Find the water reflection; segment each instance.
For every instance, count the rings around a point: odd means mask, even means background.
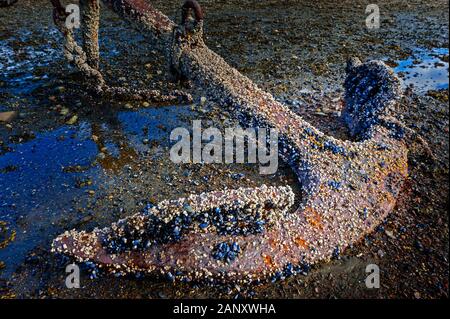
[[[17,233],[16,240],[0,251],[0,259],[6,263],[6,267],[1,276],[6,276],[20,264],[27,252],[39,244],[47,243],[65,227],[72,227],[84,216],[75,207],[86,206],[92,194],[88,191],[94,191],[96,196],[101,196],[108,184],[115,188],[115,176],[126,166],[132,166],[138,162],[143,154],[149,151],[153,142],[159,145],[168,145],[170,131],[177,126],[189,126],[187,115],[191,109],[187,106],[172,106],[114,113],[105,121],[81,121],[77,126],[63,126],[48,132],[37,133],[34,139],[18,144],[11,143],[7,146],[12,150],[0,156],[0,219],[8,223]]]
[[[411,56],[404,60],[397,61],[398,65],[394,69],[395,72],[403,75],[403,83],[404,87],[412,85],[418,93],[424,93],[430,90],[448,89],[449,85],[448,60],[449,48],[435,48],[431,50],[419,49]]]

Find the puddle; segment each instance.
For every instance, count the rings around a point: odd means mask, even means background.
[[[116,175],[126,166],[139,161],[142,154],[148,152],[151,146],[145,141],[157,141],[159,145],[168,145],[170,130],[178,126],[187,126],[186,116],[190,109],[187,105],[119,112],[113,121],[93,123],[84,120],[75,126],[63,126],[52,131],[39,133],[33,139],[20,144],[9,144],[10,151],[0,157],[0,220],[7,222],[10,227],[17,232],[16,239],[5,248],[0,250],[0,260],[6,263],[6,269],[1,273],[6,276],[20,264],[27,252],[37,245],[48,242],[64,228],[76,224],[86,216],[86,212],[82,213],[76,208],[89,206],[93,191],[97,197],[105,192],[105,185],[114,185]],[[104,156],[99,158],[100,152]]]
[[[37,88],[48,81],[50,75],[48,72],[48,66],[58,60],[62,58],[61,50],[52,47],[49,43],[56,43],[60,40],[60,36],[55,29],[46,28],[40,31],[35,31],[39,34],[43,33],[47,36],[47,41],[40,41],[36,40],[35,34],[25,30],[20,30],[13,36],[5,40],[0,40],[0,80],[0,94],[7,93],[13,96],[22,96],[31,94]]]
[[[397,65],[394,69],[395,72],[399,74],[403,81],[403,87],[405,88],[412,85],[417,93],[423,94],[430,90],[435,90],[448,89],[449,85],[449,79],[448,60],[449,48],[435,48],[431,50],[419,49],[410,57],[404,60],[396,61]]]

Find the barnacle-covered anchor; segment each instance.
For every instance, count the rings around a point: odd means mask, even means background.
[[[134,250],[133,246],[112,250],[123,237],[128,242],[126,226],[112,226],[107,232],[113,231],[106,241],[100,240],[104,233],[98,230],[88,233],[74,230],[58,237],[53,244],[54,251],[73,256],[81,260],[88,260],[100,266],[126,272],[147,272],[159,271],[188,280],[211,278],[220,280],[253,281],[265,278],[282,278],[297,272],[306,272],[311,264],[327,261],[374,230],[394,207],[407,175],[407,149],[401,127],[396,119],[398,102],[402,92],[399,80],[385,64],[379,61],[362,62],[351,60],[347,69],[344,118],[357,141],[342,141],[326,135],[307,122],[228,64],[201,41],[182,41],[177,50],[177,66],[180,73],[207,92],[210,97],[231,111],[244,125],[276,128],[279,133],[279,156],[290,165],[298,177],[303,196],[298,206],[290,211],[277,204],[275,208],[283,213],[270,214],[261,219],[270,226],[258,232],[220,233],[215,225],[207,232],[187,230],[179,237],[154,243],[147,249]],[[168,48],[172,47],[174,22],[141,0],[107,0],[113,10],[142,30],[157,30],[155,37]],[[276,204],[290,203],[287,189],[279,188],[270,194],[260,189],[203,194],[196,197],[204,206],[218,196],[226,200],[229,206],[234,200],[245,201],[247,192],[259,193]],[[158,238],[164,238],[167,230],[174,232],[174,218],[167,219],[168,226],[158,226],[145,236],[159,233]],[[250,212],[247,216],[256,216]]]

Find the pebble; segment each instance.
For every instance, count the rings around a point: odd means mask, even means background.
[[[66,123],[66,124],[71,125],[75,124],[77,122],[78,118],[78,116],[77,115],[73,115]]]

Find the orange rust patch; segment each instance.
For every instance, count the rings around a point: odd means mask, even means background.
[[[308,249],[309,245],[308,245],[307,241],[300,237],[296,237],[294,240],[294,241],[296,245],[305,249]]]
[[[269,238],[269,243],[272,248],[277,248],[278,244],[277,246],[277,241],[273,238]]]
[[[264,262],[266,266],[270,268],[274,268],[275,265],[274,264],[271,256],[264,254],[262,254],[262,257]]]
[[[315,210],[309,207],[304,211],[307,222],[309,223],[316,228],[323,230],[323,226],[322,222],[321,217]]]

